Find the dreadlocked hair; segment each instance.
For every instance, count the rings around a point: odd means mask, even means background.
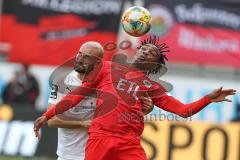
[[[165,44],[167,43],[158,43],[159,39],[159,37],[155,36],[150,36],[150,37],[142,41],[141,40],[141,45],[138,47],[136,48],[139,49],[144,45],[149,44],[155,45],[158,50],[158,54],[160,54],[160,56],[157,62],[157,66],[155,68],[148,70],[148,74],[152,73],[155,74],[161,71],[162,66],[165,66],[166,62],[168,59],[166,55],[164,54],[170,52],[169,48],[170,47]]]

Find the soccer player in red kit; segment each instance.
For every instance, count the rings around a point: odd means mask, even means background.
[[[164,55],[166,47],[162,44],[157,44],[156,38],[152,39],[143,42],[142,46],[138,49],[133,62],[131,66],[126,66],[121,64],[110,62],[103,62],[93,67],[93,71],[85,79],[83,85],[64,97],[62,100],[35,121],[34,128],[36,136],[39,136],[38,130],[45,122],[57,114],[62,113],[81,101],[86,96],[95,91],[97,95],[97,107],[89,131],[89,138],[87,143],[85,159],[90,160],[143,160],[147,159],[146,155],[140,143],[140,137],[144,129],[142,104],[139,98],[146,93],[151,97],[153,102],[157,107],[184,117],[188,117],[196,113],[212,102],[231,101],[225,98],[229,95],[234,95],[236,91],[232,89],[223,90],[222,87],[219,89],[190,104],[184,104],[172,97],[167,95],[164,87],[148,78],[146,74],[157,73],[165,63],[166,56]]]

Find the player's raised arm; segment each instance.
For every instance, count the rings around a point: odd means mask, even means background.
[[[209,94],[198,100],[194,102],[188,104],[184,104],[178,100],[171,96],[165,95],[162,96],[158,98],[153,98],[154,104],[159,107],[169,112],[175,113],[176,114],[182,117],[186,118],[191,116],[195,114],[201,110],[205,107],[210,103],[215,102],[221,102],[225,101],[230,102],[232,101],[226,98],[226,97],[230,95],[235,95],[236,91],[237,90],[231,89],[223,89],[222,87],[220,88],[215,90]]]

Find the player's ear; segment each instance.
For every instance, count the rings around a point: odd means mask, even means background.
[[[101,63],[102,60],[98,58],[96,63],[98,64]]]
[[[94,63],[94,67],[98,67],[102,62],[102,59],[99,58],[95,60],[97,61]]]

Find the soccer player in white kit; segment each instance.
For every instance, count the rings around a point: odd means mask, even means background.
[[[69,119],[63,119],[55,116],[55,117],[47,122],[50,127],[58,127],[58,145],[57,150],[58,160],[84,160],[85,154],[85,148],[88,137],[88,128],[90,125],[90,120],[94,114],[94,110],[96,106],[96,99],[92,97],[87,97],[77,105],[73,108],[63,113],[64,117],[69,117]],[[89,54],[102,58],[104,52],[103,48],[99,43],[95,42],[85,42],[80,48],[79,52],[76,57],[74,65],[74,70],[64,78],[64,86],[70,86],[61,89],[62,85],[53,82],[52,86],[51,93],[48,103],[49,103],[48,108],[50,108],[58,102],[69,92],[70,87],[72,91],[76,87],[80,86],[82,83],[83,76],[88,73],[88,67],[91,71],[92,64],[98,62],[89,60],[90,61],[82,61],[82,56],[86,56]],[[152,100],[148,97],[143,97],[143,103],[146,114],[150,112],[153,108]]]

